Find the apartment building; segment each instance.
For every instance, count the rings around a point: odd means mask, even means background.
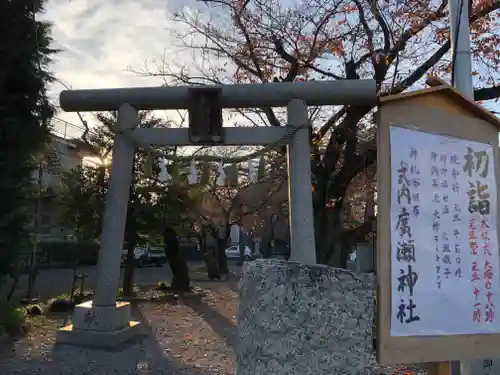
[[[61,181],[62,172],[70,170],[81,164],[86,152],[80,147],[80,143],[75,141],[79,134],[79,128],[73,125],[60,120],[55,120],[53,130],[51,136],[51,141],[46,154],[39,164],[37,169],[33,173],[33,177],[34,183],[39,183],[45,192],[39,200],[37,208],[34,208],[34,215],[38,214],[38,237],[41,242],[72,239],[73,234],[70,228],[66,227],[57,206],[55,192]]]

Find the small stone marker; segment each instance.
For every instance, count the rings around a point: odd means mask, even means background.
[[[300,263],[267,259],[254,261],[245,264],[240,282],[240,293],[238,318],[237,375],[370,375],[373,371],[370,365],[370,358],[373,352],[372,345],[372,328],[374,312],[374,276],[370,274],[358,274],[350,271],[319,265],[307,265]]]

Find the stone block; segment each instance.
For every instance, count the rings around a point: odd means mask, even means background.
[[[140,323],[131,320],[130,302],[117,302],[115,306],[95,306],[91,300],[76,306],[73,315],[72,324],[61,328],[56,334],[56,339],[57,343],[73,344],[86,346],[113,347],[122,343],[142,333]]]
[[[305,265],[300,263],[275,260],[258,260],[245,264],[240,282],[240,292],[238,322],[239,343],[236,348],[238,375],[368,375],[376,371],[370,364],[373,351],[372,346],[372,328],[374,313],[374,276],[370,274],[358,274],[350,271],[319,265]]]
[[[59,329],[56,333],[56,340],[57,344],[67,344],[103,348],[113,348],[122,344],[136,337],[144,334],[140,323],[136,321],[130,321],[127,326],[120,329],[111,331],[83,330],[74,329],[74,325],[69,325]]]
[[[73,325],[75,329],[84,330],[97,330],[101,331],[110,330],[118,330],[127,327],[131,319],[130,302],[116,302],[116,306],[95,306],[92,301],[88,301],[76,306],[75,307],[73,315]]]

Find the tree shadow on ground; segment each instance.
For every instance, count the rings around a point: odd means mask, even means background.
[[[221,293],[219,288],[225,288],[234,293],[238,294],[237,279],[232,276],[229,280],[222,282],[210,282],[206,290],[198,286],[193,286],[192,292],[185,293],[172,290],[162,290],[165,294],[154,298],[140,299],[140,304],[166,305],[165,304],[175,305],[184,304],[201,316],[203,320],[207,323],[218,336],[226,342],[226,344],[234,350],[236,343],[236,326],[226,317],[211,306],[209,301],[204,299],[208,290],[217,293]]]
[[[204,300],[200,296],[195,294],[196,295],[187,295],[182,298],[182,302],[187,306],[198,313],[210,326],[216,334],[226,342],[226,344],[234,350],[236,346],[237,338],[237,333],[236,326],[226,317],[213,308]]]
[[[224,279],[220,280],[210,280],[206,274],[196,273],[191,275],[191,280],[195,285],[200,283],[205,284],[215,284],[217,289],[222,286],[226,286],[234,292],[238,293],[239,274],[231,269],[229,275],[224,275]]]

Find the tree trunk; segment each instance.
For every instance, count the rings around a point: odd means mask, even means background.
[[[137,244],[138,239],[137,220],[134,209],[132,200],[130,204],[127,212],[127,216],[125,232],[125,247],[127,250],[127,255],[125,268],[122,286],[123,290],[123,296],[133,296],[134,290],[135,255],[135,248]]]
[[[36,283],[37,277],[39,273],[39,266],[37,258],[38,251],[35,250],[31,255],[31,264],[28,276],[28,289],[26,297],[26,300],[30,301],[31,300],[33,296]],[[50,258],[48,262],[51,262]]]
[[[11,287],[7,296],[7,301],[10,301],[12,298],[16,290],[19,283],[20,275],[18,274],[16,274],[13,281],[11,285]]]
[[[9,292],[7,296],[7,301],[10,301],[12,298],[16,290],[20,280],[21,272],[19,264],[15,266],[13,274],[13,279]]]
[[[343,220],[343,212],[342,203],[338,202],[333,208],[324,208],[320,209],[316,216],[316,247],[318,264],[327,264],[336,267],[340,267],[341,265],[340,255],[341,251],[341,239]]]
[[[229,274],[228,264],[227,266],[227,260],[225,252],[227,244],[227,239],[218,238],[216,239],[217,245],[217,257],[220,274],[227,275]]]
[[[269,259],[271,256],[270,237],[266,230],[265,230],[262,236],[261,241],[260,249],[259,250],[262,255],[263,259]]]
[[[180,250],[176,232],[173,228],[167,227],[164,232],[164,240],[166,257],[173,275],[171,283],[171,289],[184,292],[190,291],[190,285],[189,270],[186,262]]]
[[[22,275],[25,263],[22,261],[22,257],[18,257],[18,258],[12,266],[11,265],[10,272],[10,276],[13,280],[7,296],[7,301],[10,301],[14,295],[17,288],[19,284],[20,279]]]
[[[349,238],[345,237],[346,236],[341,236],[340,246],[339,263],[339,267],[342,268],[346,269],[347,267],[347,263],[353,249],[353,245]]]
[[[222,238],[219,233],[214,226],[211,226],[210,229],[212,236],[216,242],[216,259],[219,271],[221,275],[228,275],[229,271],[227,264],[227,260],[225,252],[228,243],[227,239],[229,238],[230,232],[230,228],[229,231],[226,225],[225,231],[226,237]]]
[[[122,287],[124,296],[133,296],[134,291],[133,288],[134,284],[135,262],[135,244],[131,243],[126,244],[127,254],[124,274]]]
[[[198,238],[199,243],[200,247],[200,251],[202,252],[207,272],[208,278],[212,280],[216,279],[220,280],[221,277],[217,261],[217,257],[213,249],[209,249],[207,246],[206,235],[206,231],[203,230],[201,235]]]
[[[240,259],[239,260],[239,264],[242,265],[245,261],[245,242],[243,239],[243,234],[242,225],[241,221],[238,225],[239,235],[239,241],[238,245],[239,249],[239,255]]]
[[[219,280],[221,279],[221,275],[218,263],[217,248],[211,247],[206,247],[206,251],[204,254],[205,263],[207,267],[207,273],[208,277],[212,280],[216,280],[215,279]]]
[[[286,261],[289,261],[291,257],[291,239],[290,226],[291,225],[287,224],[287,239],[284,256]]]
[[[318,181],[317,190],[314,202],[315,222],[315,227],[317,259],[319,263],[326,264],[336,267],[342,268],[346,268],[351,249],[350,243],[343,241],[344,223],[344,200],[351,181],[355,175],[348,175],[343,179],[339,179],[334,187],[327,188],[330,184],[328,177],[331,175],[325,175],[321,181]],[[345,164],[342,170],[348,170],[352,167]]]
[[[229,273],[226,254],[225,252],[226,248],[230,245],[229,243],[230,233],[229,216],[226,220],[226,224],[224,228],[224,233],[225,237],[218,243],[218,261],[219,267],[221,274],[228,275]]]

